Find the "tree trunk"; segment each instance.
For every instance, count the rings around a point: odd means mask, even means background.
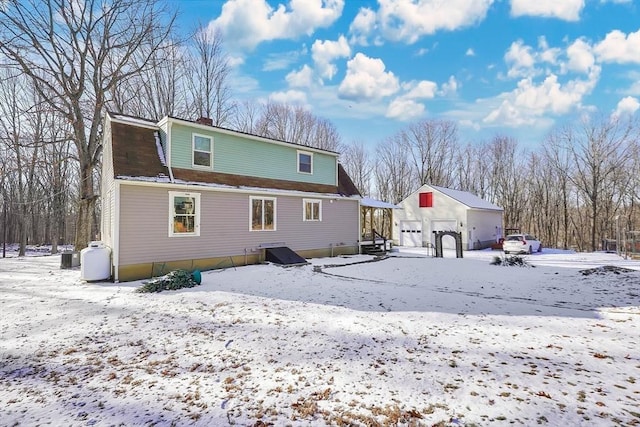
[[[77,208],[76,229],[76,233],[74,245],[75,250],[78,251],[86,247],[96,237],[93,235],[94,225],[94,213],[96,200],[97,198],[94,193],[92,165],[82,164],[80,172],[80,193]]]

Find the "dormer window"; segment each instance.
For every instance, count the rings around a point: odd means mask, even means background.
[[[193,152],[192,163],[193,167],[200,168],[212,168],[213,146],[213,141],[211,137],[203,135],[197,134],[193,134]]]
[[[311,174],[313,173],[313,153],[304,151],[297,151],[298,160],[298,168],[297,166],[298,173]]]

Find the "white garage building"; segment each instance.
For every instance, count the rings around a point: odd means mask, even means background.
[[[402,209],[395,210],[394,215],[393,240],[395,244],[403,246],[427,246],[435,244],[434,231],[450,231],[461,232],[463,249],[480,249],[488,247],[502,236],[503,230],[502,226],[503,212],[502,208],[476,196],[472,193],[425,184],[398,204]],[[445,236],[442,243],[444,248],[455,249],[455,240],[451,237]]]

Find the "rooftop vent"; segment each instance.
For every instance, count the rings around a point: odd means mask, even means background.
[[[213,121],[211,118],[205,117],[201,117],[196,120],[196,123],[209,126],[213,126]]]

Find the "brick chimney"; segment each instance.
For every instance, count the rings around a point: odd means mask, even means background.
[[[208,126],[213,126],[213,121],[211,118],[205,117],[201,117],[196,120],[196,123]]]

